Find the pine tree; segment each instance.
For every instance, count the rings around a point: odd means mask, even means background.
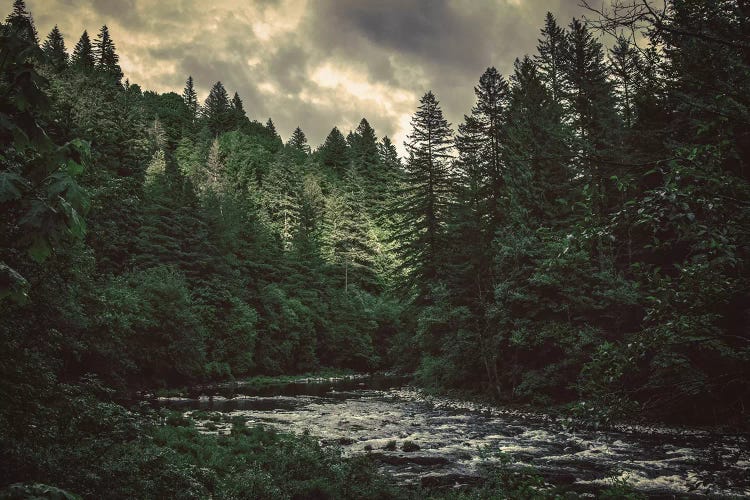
[[[409,156],[405,167],[404,187],[390,210],[390,214],[400,214],[402,219],[395,229],[394,240],[398,245],[397,249],[403,260],[401,268],[407,275],[410,285],[416,285],[421,299],[426,298],[430,285],[434,284],[439,275],[440,260],[445,236],[445,225],[450,204],[453,178],[451,168],[452,132],[433,93],[429,91],[421,98],[419,107],[411,122],[412,132],[406,145]]]
[[[365,118],[362,118],[356,130],[353,134],[350,140],[352,145],[350,155],[353,164],[365,181],[373,184],[377,182],[379,173],[379,159],[377,145],[377,139],[373,129]]]
[[[380,163],[386,172],[391,176],[399,173],[402,167],[401,160],[395,146],[388,136],[384,136],[378,146],[378,151]]]
[[[109,33],[107,25],[103,25],[94,43],[93,52],[97,68],[115,77],[116,81],[119,82],[123,75],[122,71],[118,63],[120,58],[116,53],[115,45]]]
[[[237,92],[235,92],[231,101],[230,107],[230,111],[231,119],[229,125],[228,125],[230,129],[236,129],[240,128],[243,124],[249,122],[249,121],[245,112],[242,100]]]
[[[265,127],[274,137],[278,137],[278,133],[274,124],[271,118],[269,118],[266,123]]]
[[[565,31],[558,25],[556,20],[550,12],[547,12],[545,20],[545,26],[541,31],[542,38],[540,39],[537,47],[539,53],[536,57],[536,61],[539,68],[539,72],[542,79],[550,90],[551,97],[555,102],[560,103],[563,97],[564,91],[563,60],[567,47],[567,37]]]
[[[291,137],[288,142],[288,146],[298,151],[308,154],[310,153],[310,147],[307,142],[307,139],[304,133],[298,125],[295,129]]]
[[[485,202],[489,224],[487,229],[490,241],[499,226],[503,216],[501,202],[504,186],[504,176],[502,156],[502,146],[504,135],[505,117],[509,91],[507,82],[493,66],[486,70],[480,78],[479,83],[474,89],[477,101],[472,110],[472,122],[468,124],[467,131],[478,132],[477,140],[464,142],[463,147],[466,159],[462,164],[466,165],[468,161],[477,161],[478,165],[469,168],[479,168],[482,176],[486,179],[486,188],[482,194]],[[477,148],[475,152],[466,150],[472,147]]]
[[[39,42],[38,34],[32,17],[25,4],[24,0],[14,0],[13,9],[6,19],[6,23],[24,39],[33,43],[38,46]]]
[[[298,213],[296,218],[298,222],[294,238],[293,245],[298,258],[309,265],[319,259],[321,234],[325,201],[320,184],[314,176],[307,174],[303,180],[299,195]]]
[[[197,119],[199,108],[198,100],[196,91],[194,87],[194,82],[192,76],[189,76],[186,82],[183,92],[182,96],[183,100],[189,111],[191,120],[194,122]]]
[[[237,92],[235,92],[231,102],[231,106],[233,111],[242,117],[246,116],[242,101],[240,97]]]
[[[532,227],[543,225],[560,228],[568,224],[569,207],[577,201],[571,192],[572,172],[569,167],[572,154],[570,150],[570,131],[562,121],[563,110],[552,95],[552,90],[546,85],[535,63],[530,58],[526,57],[515,62],[510,95],[507,131],[504,146],[504,155],[507,169],[508,193],[511,223],[522,224]]]
[[[607,184],[612,176],[618,173],[612,166],[612,160],[617,157],[621,126],[617,115],[613,89],[602,46],[592,35],[585,25],[577,19],[573,19],[569,27],[569,39],[563,59],[563,72],[566,82],[565,96],[569,107],[570,118],[577,136],[579,156],[578,161],[580,172],[589,182],[589,208],[596,214],[602,214],[607,204]]]
[[[346,172],[349,164],[348,150],[349,150],[346,140],[337,127],[334,127],[326,138],[319,151],[322,164],[337,174],[342,175]]]
[[[66,51],[63,37],[56,24],[53,29],[48,35],[42,47],[46,59],[55,71],[59,72],[63,70],[67,67],[69,57]]]
[[[343,186],[335,191],[326,199],[325,236],[324,242],[328,258],[337,270],[341,285],[346,293],[354,283],[363,289],[372,289],[376,281],[375,272],[377,249],[377,242],[373,236],[371,220],[367,216],[366,197],[361,178],[355,169],[350,166],[347,170]]]
[[[641,65],[640,56],[637,50],[621,34],[618,38],[613,48],[610,49],[609,59],[612,70],[612,74],[615,79],[615,93],[618,100],[619,107],[623,116],[626,126],[630,128],[634,120],[633,116],[634,112],[634,96]]]
[[[75,45],[71,61],[72,66],[83,70],[93,69],[95,65],[95,60],[93,50],[88,33],[84,31],[76,45]]]
[[[231,117],[230,115],[231,107],[227,93],[222,83],[218,81],[213,86],[207,97],[203,107],[203,116],[211,133],[216,136],[229,130],[231,123]]]
[[[298,166],[291,162],[278,160],[271,165],[263,185],[262,198],[261,202],[265,209],[272,226],[278,236],[281,248],[285,250],[290,250],[298,223],[299,210],[299,197],[301,177]]]

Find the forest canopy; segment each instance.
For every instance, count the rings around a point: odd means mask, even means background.
[[[0,441],[0,487],[19,482],[52,483],[94,498],[104,490],[106,474],[72,473],[65,464],[64,451],[79,436],[105,435],[118,446],[133,446],[143,429],[131,428],[123,402],[139,391],[259,375],[295,374],[333,368],[365,372],[395,370],[410,374],[421,387],[510,403],[552,407],[604,421],[634,417],[684,423],[747,425],[750,398],[750,203],[750,6],[730,0],[669,1],[664,11],[630,9],[604,13],[598,24],[545,16],[536,53],[518,56],[509,75],[489,66],[476,80],[474,105],[457,125],[446,121],[438,96],[428,89],[415,105],[404,156],[363,117],[354,131],[333,127],[321,145],[311,145],[300,126],[283,142],[271,118],[254,116],[237,93],[217,80],[202,103],[189,74],[183,90],[161,93],[145,90],[122,74],[116,42],[106,26],[66,41],[57,27],[41,37],[23,0],[16,0],[0,31],[0,349]],[[85,412],[98,424],[71,429],[61,423]],[[99,450],[91,443],[76,449],[81,463],[94,463]]]

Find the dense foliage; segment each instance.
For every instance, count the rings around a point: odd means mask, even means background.
[[[444,129],[442,113],[429,92],[416,115],[404,179],[408,191],[422,194],[405,207],[400,220],[402,259],[418,282],[413,287],[409,328],[397,338],[402,366],[418,363],[417,379],[435,388],[486,393],[503,400],[549,405],[567,403],[586,416],[605,419],[638,413],[678,421],[746,424],[750,390],[747,375],[750,364],[750,294],[748,264],[750,213],[750,186],[746,94],[750,90],[747,27],[750,12],[744,3],[718,0],[669,2],[664,12],[651,10],[646,3],[619,4],[598,25],[620,34],[610,49],[605,49],[587,26],[575,18],[565,29],[549,14],[540,35],[538,55],[518,59],[508,81],[489,67],[475,88],[476,104],[459,127],[451,162],[442,148],[423,139],[428,123]],[[638,46],[624,36],[622,27],[645,31],[647,46]],[[447,139],[448,131],[430,136]]]
[[[395,366],[413,373],[424,386],[537,404],[567,404],[588,417],[607,418],[636,414],[693,422],[746,424],[750,393],[750,273],[750,152],[748,7],[742,2],[673,0],[664,13],[638,12],[609,21],[616,27],[644,26],[646,48],[620,35],[608,50],[579,19],[564,27],[548,14],[540,38],[538,54],[521,58],[507,79],[489,67],[475,88],[476,102],[454,134],[432,92],[425,93],[415,114],[403,164],[387,136],[380,140],[365,118],[347,137],[335,126],[321,147],[313,150],[299,126],[284,145],[270,118],[265,124],[249,119],[240,97],[216,81],[202,106],[190,76],[182,94],[145,91],[123,78],[116,47],[105,25],[92,40],[85,31],[70,54],[57,27],[41,42],[23,0],[18,0],[0,30],[0,269],[0,443],[0,484],[44,481],[96,499],[114,483],[124,497],[161,497],[166,489],[194,497],[236,498],[246,487],[265,488],[258,496],[293,497],[301,491],[355,498],[393,494],[367,467],[333,457],[310,441],[239,430],[224,442],[181,429],[163,428],[115,403],[142,389],[259,374],[290,374],[330,367],[367,371]],[[259,441],[274,444],[249,466],[225,448],[257,451]],[[320,464],[309,475],[288,481],[297,460]],[[136,486],[122,478],[147,477]]]

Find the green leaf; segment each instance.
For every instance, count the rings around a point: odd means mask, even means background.
[[[48,258],[51,254],[51,247],[49,243],[46,238],[38,234],[33,240],[31,244],[28,249],[28,253],[32,259],[36,261],[37,263],[41,263]]]
[[[11,172],[0,172],[0,203],[2,203],[13,200],[21,199],[22,193],[19,187],[24,187],[25,183],[25,179],[19,175]]]

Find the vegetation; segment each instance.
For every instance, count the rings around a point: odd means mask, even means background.
[[[454,134],[432,92],[425,93],[415,114],[403,164],[389,138],[379,139],[365,118],[347,137],[335,127],[322,146],[313,150],[299,126],[285,145],[272,124],[249,119],[240,97],[217,81],[202,106],[189,76],[182,94],[145,91],[123,78],[116,47],[105,25],[93,40],[84,32],[70,55],[57,27],[41,42],[23,0],[17,0],[0,31],[0,267],[0,486],[8,496],[159,498],[178,495],[188,498],[394,498],[401,495],[363,459],[344,459],[307,437],[293,437],[237,425],[229,436],[204,436],[178,417],[165,418],[121,403],[137,391],[256,376],[288,375],[325,369],[365,371],[396,367],[409,372],[424,386],[522,403],[566,405],[588,418],[607,419],[635,415],[680,422],[746,425],[750,403],[750,273],[750,192],[748,11],[744,2],[672,0],[663,14],[636,7],[601,19],[604,29],[645,29],[648,45],[641,48],[622,36],[607,50],[586,24],[574,19],[566,28],[547,15],[536,55],[519,58],[507,79],[489,67],[475,88],[476,103]],[[487,487],[534,497],[541,487],[506,476]]]

